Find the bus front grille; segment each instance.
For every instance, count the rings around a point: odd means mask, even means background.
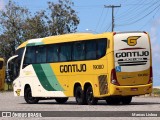
[[[108,92],[108,88],[107,79],[107,75],[102,75],[98,76],[99,85],[99,89],[100,95],[107,94]]]

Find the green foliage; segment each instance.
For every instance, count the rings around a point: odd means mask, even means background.
[[[0,51],[1,57],[7,58],[14,54],[15,50],[15,49],[22,41],[23,26],[25,22],[25,19],[28,15],[28,10],[19,6],[14,3],[10,1],[9,1],[7,5],[5,6],[6,10],[4,10],[0,11],[0,34],[1,32],[0,39],[0,43],[1,41],[0,47]]]
[[[153,88],[153,94],[157,96],[160,96],[160,89],[156,88]]]
[[[48,2],[48,7],[49,5],[48,11],[49,9],[50,13],[49,17],[47,17],[47,21],[49,30],[49,35],[53,35],[69,33],[76,32],[77,26],[79,23],[79,19],[77,17],[76,13],[71,7],[73,4],[73,2],[71,2],[68,0],[59,0],[59,3],[57,4],[52,3],[54,2]]]
[[[27,8],[21,7],[11,0],[9,0],[8,4],[5,6],[5,10],[1,10],[0,13],[0,57],[2,57],[6,59],[6,60],[14,54],[17,47],[19,45],[23,42],[29,39],[39,38],[53,35],[57,35],[76,32],[77,27],[79,23],[79,19],[76,12],[75,11],[72,7],[74,5],[72,1],[71,3],[70,0],[60,0],[56,3],[52,2],[48,2],[48,8],[45,10],[41,10],[37,12],[32,15]]]
[[[26,19],[25,22],[26,22],[24,28],[23,32],[23,36],[24,40],[32,39],[35,38],[39,38],[48,36],[48,32],[49,32],[46,24],[44,19],[45,15],[45,12],[43,11],[42,11],[35,13],[36,14],[32,17],[31,15],[31,17]]]

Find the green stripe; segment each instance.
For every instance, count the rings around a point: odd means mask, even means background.
[[[41,42],[36,42],[35,45],[43,45],[45,43]]]
[[[34,43],[29,43],[25,46],[31,46],[42,45],[45,43],[41,42],[36,42]]]
[[[35,46],[35,43],[29,43],[25,46]]]
[[[34,64],[33,67],[40,82],[44,88],[45,89],[49,91],[63,91],[64,89],[62,88],[55,75],[53,72],[52,68],[51,68],[50,64]]]
[[[50,64],[41,64],[42,68],[44,72],[47,77],[48,80],[51,86],[57,91],[63,91],[63,89],[57,79],[54,73],[53,72],[52,68],[51,68]]]
[[[38,78],[40,82],[44,89],[48,90],[49,91],[55,91],[55,90],[50,84],[47,78],[47,77],[44,72],[40,64],[33,64],[33,67]]]

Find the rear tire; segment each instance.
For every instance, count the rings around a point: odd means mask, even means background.
[[[93,94],[93,90],[91,86],[90,85],[87,89],[85,95],[86,93],[86,101],[88,105],[96,105],[98,101],[94,96]]]
[[[85,98],[84,92],[83,91],[81,87],[82,86],[77,86],[75,89],[75,98],[78,105],[82,105],[86,103]]]
[[[108,97],[106,100],[107,104],[112,105],[116,105],[120,104],[121,100],[119,97]]]
[[[24,93],[24,97],[25,101],[29,104],[37,104],[39,100],[37,97],[32,97],[32,95],[31,88],[29,87],[25,89]]]
[[[55,98],[56,102],[60,104],[63,104],[67,102],[68,98],[68,97],[64,98]]]
[[[126,105],[130,104],[132,100],[132,96],[124,96],[126,97],[122,97],[121,100],[122,104]]]

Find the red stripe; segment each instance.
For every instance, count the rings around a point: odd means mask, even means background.
[[[133,48],[129,48],[119,49],[122,50],[135,50],[142,49],[146,49],[144,48],[137,47]]]

